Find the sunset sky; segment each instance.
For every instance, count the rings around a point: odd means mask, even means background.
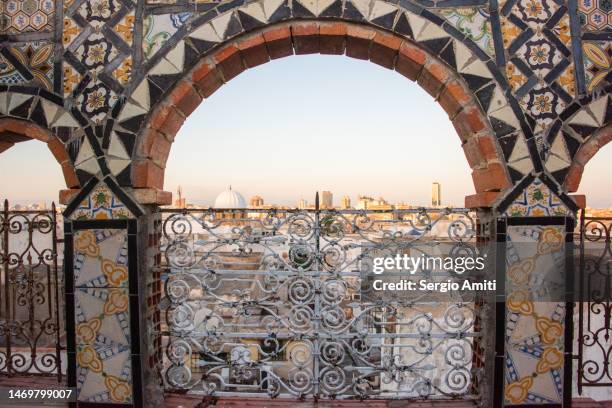
[[[392,202],[402,201],[420,205],[429,205],[432,181],[442,183],[442,201],[444,205],[463,206],[463,196],[474,193],[469,167],[462,151],[459,138],[442,108],[416,84],[398,74],[371,63],[344,57],[315,55],[286,58],[247,71],[221,88],[191,115],[177,136],[167,164],[165,190],[175,192],[180,184],[189,203],[212,204],[216,195],[230,185],[247,199],[254,194],[262,195],[266,202],[294,206],[300,198],[313,202],[315,191],[331,190],[338,205],[342,196],[348,195],[355,201],[358,194],[381,196]],[[32,141],[19,144],[0,155],[0,197],[9,197],[15,204],[56,200],[58,190],[64,187],[61,169],[43,143]],[[612,179],[597,177],[611,172],[612,148],[609,144],[601,150],[587,166],[581,186],[590,206],[612,207]]]

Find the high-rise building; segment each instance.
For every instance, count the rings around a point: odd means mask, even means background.
[[[249,203],[249,207],[252,208],[256,208],[264,206],[264,200],[261,196],[257,195],[251,197]]]
[[[175,201],[175,207],[183,209],[186,208],[186,198],[183,198],[182,193],[182,188],[179,184],[177,191],[177,197],[178,197]]]
[[[321,196],[320,207],[324,209],[329,209],[333,208],[333,196],[332,192],[328,191],[322,191]]]
[[[432,206],[440,206],[442,205],[441,198],[441,184],[438,182],[433,182],[432,185]]]
[[[351,207],[351,201],[349,196],[344,196],[342,199],[342,209],[350,209]]]
[[[302,210],[307,208],[308,204],[306,200],[302,198],[301,198],[298,203],[298,209],[300,209]]]

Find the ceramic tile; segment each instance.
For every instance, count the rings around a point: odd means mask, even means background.
[[[595,31],[612,30],[612,8],[608,0],[578,0],[578,5],[580,21],[583,31]]]
[[[100,182],[87,198],[82,201],[70,218],[73,219],[122,219],[133,218],[133,216],[124,203],[114,195],[106,185]]]
[[[99,344],[77,346],[77,390],[78,400],[83,402],[110,403],[130,403],[132,399],[131,357],[129,348]]]
[[[150,59],[173,34],[177,32],[178,29],[184,25],[191,15],[191,13],[180,13],[177,14],[147,15],[144,21],[143,48],[143,52],[146,59]]]
[[[584,58],[584,67],[586,79],[586,87],[588,92],[592,92],[598,87],[605,84],[607,82],[606,78],[612,71],[612,41],[583,41],[582,45]]]
[[[75,317],[76,327],[75,332],[77,345],[86,345],[124,348],[130,346],[129,299],[127,288],[76,288],[75,293]]]
[[[125,230],[80,230],[74,234],[74,273],[75,285],[81,287],[126,287],[128,283],[127,234]]]
[[[440,13],[443,17],[468,38],[473,41],[484,51],[489,55],[493,56],[495,54],[489,14],[485,8],[471,7],[467,8],[443,9]]]
[[[4,4],[4,10],[3,17],[0,21],[0,33],[16,34],[28,32],[49,32],[53,30],[54,17],[55,11],[55,0],[7,0]]]
[[[117,0],[85,0],[78,9],[78,13],[92,26],[99,29],[102,26],[116,14],[121,8],[121,3]]]
[[[564,226],[509,226],[507,230],[507,293],[505,382],[504,397],[507,404],[523,405],[561,402],[562,396],[564,329],[564,303],[534,300],[539,289],[564,282],[550,282],[543,280],[542,276],[550,277],[554,281],[560,274],[554,272],[564,268],[565,257],[564,252]]]
[[[505,215],[514,217],[529,216],[548,216],[565,215],[569,213],[568,209],[550,189],[542,182],[536,178],[509,207],[505,212]]]

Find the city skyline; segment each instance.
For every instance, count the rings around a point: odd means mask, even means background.
[[[338,57],[311,55],[281,60],[252,69],[237,77],[209,98],[189,117],[172,146],[166,170],[164,190],[174,193],[180,183],[187,197],[204,202],[211,201],[231,183],[248,197],[259,194],[282,205],[294,205],[302,197],[312,203],[315,191],[331,190],[340,196],[366,194],[385,197],[392,202],[404,201],[426,206],[431,204],[431,182],[438,181],[444,185],[444,204],[463,206],[464,196],[474,194],[471,172],[452,124],[437,102],[418,86],[396,73],[386,71],[366,62]],[[59,190],[65,188],[61,168],[44,145],[36,140],[17,144],[1,154],[0,174],[12,177],[0,177],[0,195],[22,203],[57,200]],[[612,207],[612,198],[605,193],[612,189],[612,180],[596,176],[608,172],[607,166],[612,160],[612,146],[606,144],[586,166],[578,194],[587,194],[587,204],[596,207]],[[240,120],[227,121],[228,112],[239,112]]]

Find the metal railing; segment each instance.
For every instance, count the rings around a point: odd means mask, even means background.
[[[384,297],[371,291],[371,279],[363,273],[371,267],[374,258],[408,254],[412,256],[463,256],[476,254],[476,221],[467,209],[321,210],[318,205],[313,209],[162,209],[162,262],[156,268],[162,272],[165,294],[160,305],[163,317],[164,375],[167,390],[181,390],[212,395],[314,398],[476,398],[484,358],[479,353],[481,299],[450,296],[444,298],[425,293],[410,297]],[[419,270],[416,275],[442,281],[456,278],[444,270]]]
[[[9,210],[9,201],[5,200],[0,216],[0,372],[10,376],[24,374],[36,374],[57,375],[58,381],[62,381],[61,340],[63,329],[63,317],[60,313],[63,296],[63,287],[58,265],[58,246],[62,241],[57,238],[57,221],[55,204],[48,210],[31,211],[27,210]]]
[[[580,223],[580,242],[579,278],[580,302],[578,302],[578,333],[577,337],[578,349],[578,375],[577,382],[579,395],[583,393],[583,387],[612,387],[612,232],[612,217],[588,217],[582,209]]]

